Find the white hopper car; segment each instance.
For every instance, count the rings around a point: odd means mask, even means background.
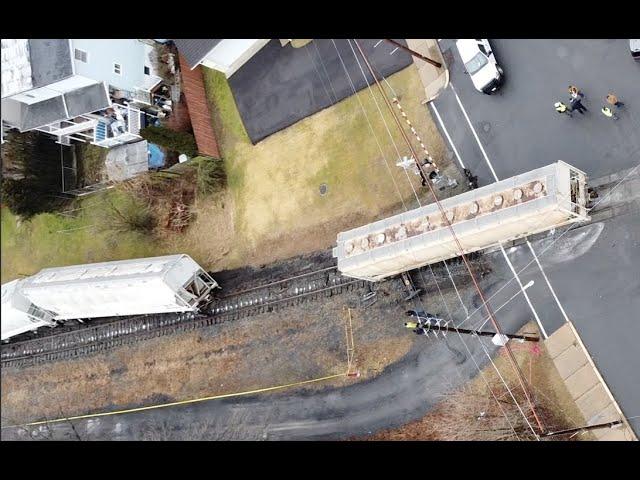
[[[586,174],[561,160],[552,164],[440,201],[465,254],[481,250],[500,242],[508,241],[575,222],[589,220],[586,207],[588,199]],[[338,260],[338,269],[343,275],[371,281],[377,281],[410,270],[459,256],[460,252],[450,230],[437,205],[434,203],[338,234],[337,244],[332,253]]]
[[[46,326],[55,326],[59,321],[133,315],[197,311],[209,300],[211,290],[219,286],[214,279],[186,254],[88,264],[54,268],[47,268],[32,276],[2,285],[2,303],[1,336],[3,341],[19,334]]]

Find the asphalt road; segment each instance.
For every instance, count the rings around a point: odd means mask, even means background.
[[[482,185],[552,163],[559,158],[583,170],[594,178],[640,165],[640,63],[631,59],[627,40],[490,40],[498,60],[506,74],[505,84],[497,94],[489,96],[477,92],[466,74],[453,40],[441,40],[440,45],[449,63],[452,83],[429,108],[440,121],[440,131],[449,135],[452,156],[455,148],[459,161],[476,175]],[[640,284],[639,234],[640,224],[637,213],[580,229],[581,240],[576,248],[562,247],[562,240],[540,259],[559,302],[578,330],[595,362],[627,417],[640,415],[640,356],[632,339],[640,338],[639,306]],[[533,309],[520,294],[497,317],[507,318],[515,312],[526,312],[534,319],[534,310],[549,336],[564,323],[564,316],[535,263],[528,274],[520,276],[523,284],[533,279],[535,283],[527,292]],[[575,111],[572,118],[555,113],[553,105],[558,99],[568,103],[567,87],[573,83],[585,92],[585,106],[590,110],[583,116]],[[612,90],[627,105],[618,112],[619,120],[614,122],[600,114],[603,97]],[[508,257],[516,270],[535,259],[526,245],[508,251]],[[494,254],[497,270],[503,270],[505,281],[514,277],[502,253]],[[640,433],[638,418],[631,421],[636,434]],[[534,250],[539,255],[544,246],[534,245]],[[517,284],[513,282],[509,289],[518,290]]]
[[[150,411],[74,421],[72,426],[68,421],[51,425],[51,439],[58,440],[142,440],[146,439],[165,440],[286,440],[341,439],[368,433],[382,428],[395,426],[420,417],[438,401],[440,395],[471,378],[477,371],[467,355],[463,363],[457,364],[458,358],[449,351],[441,340],[425,339],[424,345],[419,343],[402,361],[389,367],[383,374],[373,379],[344,388],[257,396],[213,401]],[[24,429],[2,429],[2,440],[31,439]],[[479,343],[469,343],[471,351],[479,357],[483,356]],[[452,348],[463,349],[458,339],[449,336]],[[45,428],[33,430],[44,435]]]
[[[365,73],[366,69],[355,45],[351,48],[345,39],[335,39],[335,46],[331,39],[316,39],[300,49],[288,45],[282,47],[278,39],[273,39],[235,73],[228,80],[244,125],[251,140],[254,144],[270,135],[295,123],[353,94],[352,86],[343,68],[343,62],[357,91],[367,86],[354,54],[354,49]],[[373,66],[384,76],[388,76],[410,65],[412,60],[409,54],[382,40],[361,39],[359,43]],[[368,82],[374,81],[367,71]]]
[[[500,179],[563,159],[596,177],[638,165],[640,156],[640,109],[640,89],[632,89],[640,75],[640,68],[629,56],[624,41],[514,40],[492,42],[508,78],[500,95],[488,97],[476,92],[462,69],[455,51],[451,75],[453,85],[434,103],[463,163],[479,176],[482,185],[494,180],[488,162]],[[402,424],[422,416],[438,399],[440,394],[478,372],[468,356],[461,365],[441,341],[430,339],[412,351],[403,361],[389,367],[379,377],[347,388],[215,401],[146,412],[78,421],[73,424],[81,439],[96,439],[185,438],[196,437],[190,426],[203,426],[197,437],[212,439],[339,439]],[[636,212],[571,230],[559,240],[562,230],[532,243],[561,304],[578,329],[596,363],[627,417],[640,416],[640,363],[636,344],[640,334],[640,258],[640,218]],[[514,277],[500,252],[489,254],[495,270],[481,281],[504,331],[514,331],[533,318],[534,309],[549,335],[563,324],[564,318],[535,263],[521,274],[522,283],[535,282],[527,291],[534,308],[530,309],[515,282],[503,286]],[[564,118],[553,111],[553,102],[564,95],[570,82],[585,90],[589,112],[584,118]],[[597,110],[596,97],[610,88],[628,105],[617,123],[606,120]],[[525,245],[508,249],[508,256],[517,271],[534,259]],[[77,438],[68,422],[53,426],[54,439]],[[479,298],[469,288],[460,293],[468,311],[480,306]],[[465,109],[490,162],[485,159],[455,97],[453,87]],[[488,361],[476,339],[466,340],[480,366]],[[443,316],[445,309],[438,298],[428,298],[426,308]],[[2,439],[25,438],[24,430],[2,430]],[[466,317],[462,306],[450,304],[457,322]],[[464,324],[476,325],[483,321],[479,312]],[[465,352],[456,336],[449,335],[451,345]],[[639,418],[630,420],[637,435],[640,429]],[[453,43],[447,39],[442,41],[444,51]],[[490,349],[490,340],[481,340]]]
[[[390,366],[376,378],[344,388],[330,388],[319,391],[301,391],[217,400],[150,411],[95,418],[52,424],[49,434],[44,427],[2,430],[2,440],[25,440],[43,438],[58,440],[141,440],[145,439],[166,440],[204,439],[215,440],[332,440],[349,438],[400,425],[421,417],[438,402],[442,394],[477,375],[477,368],[457,335],[449,334],[447,338],[453,353],[441,339],[425,338],[423,343],[418,343],[402,361]],[[599,321],[590,335],[583,335],[587,345],[605,336],[617,343],[616,350],[633,347],[634,338],[626,335],[625,330],[638,320],[632,314],[640,308],[638,295],[632,304],[628,302],[628,295],[638,290],[638,281],[628,281],[639,264],[624,260],[633,249],[637,250],[640,240],[640,220],[635,216],[635,234],[627,234],[628,218],[622,217],[571,230],[557,242],[552,254],[543,256],[546,274],[571,287],[558,294],[566,308],[582,321],[595,316]],[[501,288],[513,277],[498,253],[488,254],[495,269],[481,281],[482,287],[492,303],[504,332],[515,332],[531,319],[530,313],[518,303],[521,296],[514,282]],[[640,384],[636,364],[624,364],[618,356],[595,358],[603,374],[609,376],[617,368],[624,382]],[[480,343],[493,355],[496,350],[489,338],[472,338],[465,335],[464,340],[479,367],[487,365],[488,357]],[[461,289],[462,302],[470,312],[481,306],[480,298],[471,287]],[[609,318],[606,306],[610,303],[619,304],[621,328],[612,329],[601,317]],[[438,295],[425,298],[425,309],[446,318],[446,308]],[[595,277],[593,285],[601,290],[603,302],[593,304],[594,295],[574,279]],[[447,301],[456,323],[462,322],[466,315],[449,288]],[[617,262],[615,266],[621,274],[617,282],[594,272],[610,261]],[[510,252],[517,269],[523,267],[527,257],[521,246]],[[534,279],[535,287],[543,282],[534,266],[522,273],[523,283]],[[542,252],[558,235],[535,241],[533,247]],[[479,327],[485,313],[481,310],[463,324]],[[536,298],[536,306],[543,316],[555,307]],[[626,237],[613,251],[610,247],[611,238]],[[614,391],[620,387],[616,382],[609,382]],[[32,438],[28,431],[37,432]]]
[[[495,95],[487,96],[475,90],[458,54],[454,40],[441,40],[440,46],[449,63],[451,84],[434,103],[464,164],[479,176],[481,185],[493,182],[491,172],[458,102],[460,100],[497,174],[500,179],[546,165],[560,159],[576,166],[595,178],[636,165],[640,156],[640,63],[631,58],[627,40],[490,40],[498,61],[505,71],[505,84]],[[568,103],[567,87],[575,83],[585,94],[584,105],[590,110],[584,115],[574,112],[573,118],[556,113],[553,104],[559,100]],[[620,120],[613,122],[600,112],[606,94],[612,90],[627,106],[618,113]]]

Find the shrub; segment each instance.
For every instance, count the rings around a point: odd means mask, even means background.
[[[193,162],[197,162],[197,190],[199,195],[204,196],[222,191],[227,186],[227,178],[223,160],[206,157],[200,157],[192,160]]]
[[[120,199],[118,206],[114,201],[108,200],[109,207],[106,209],[107,217],[105,222],[109,229],[118,232],[135,231],[141,233],[150,233],[156,225],[156,221],[149,207],[136,199],[126,195]]]
[[[149,142],[154,143],[165,148],[192,156],[196,156],[198,152],[195,138],[192,134],[184,132],[179,132],[160,126],[150,126],[141,130],[140,135]]]
[[[20,133],[11,132],[7,137],[7,141],[2,147],[3,161],[11,164],[21,178],[3,178],[1,191],[2,195],[2,200],[14,214],[27,219],[39,213],[56,211],[72,201],[61,196],[60,191],[60,158],[61,152],[60,147],[50,138],[36,132]]]

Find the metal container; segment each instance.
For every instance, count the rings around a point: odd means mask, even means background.
[[[42,319],[34,315],[40,312],[48,318],[57,321],[64,320],[176,312],[197,311],[200,305],[208,300],[211,290],[219,285],[200,266],[186,254],[43,269],[39,273],[10,285],[3,285],[3,318],[5,309],[5,290],[7,307],[12,306],[18,313],[13,318],[22,325],[22,332],[40,327]],[[2,318],[2,339],[20,329],[20,325],[6,323]],[[28,316],[18,315],[19,311]]]
[[[586,207],[588,199],[585,173],[562,161],[467,192],[440,202],[465,254],[481,250],[496,244],[576,222],[589,220]],[[376,281],[410,270],[459,256],[460,252],[449,227],[438,207],[435,203],[338,234],[337,244],[332,253],[338,260],[338,270],[347,276]]]

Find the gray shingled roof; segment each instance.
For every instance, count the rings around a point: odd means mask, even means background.
[[[173,39],[180,54],[185,57],[186,60],[191,69],[195,68],[222,39]]]
[[[110,106],[110,100],[105,89],[105,84],[103,82],[87,86],[41,101],[31,104],[22,103],[10,98],[2,99],[2,119],[22,131],[26,131],[52,123],[101,110]],[[65,103],[67,108],[65,111]]]
[[[64,79],[73,75],[73,67],[69,39],[29,39],[29,51],[33,84],[33,88],[41,87]]]
[[[2,39],[2,98],[32,89],[41,87],[64,79],[73,75],[73,67],[70,48],[69,39]]]
[[[96,84],[87,86],[73,90],[64,94],[65,100],[70,117],[72,117],[93,112],[107,108],[111,104],[103,82]]]
[[[67,118],[62,96],[58,96],[28,105],[24,103],[20,103],[21,113],[18,128],[23,131],[38,127]]]

